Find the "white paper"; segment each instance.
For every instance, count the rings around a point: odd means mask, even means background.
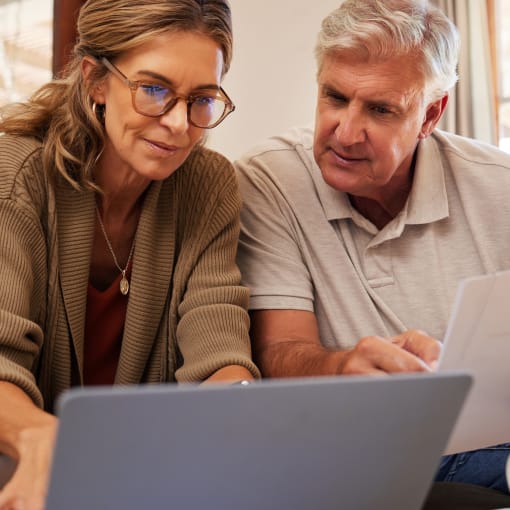
[[[467,279],[460,284],[450,321],[444,341],[444,348],[439,367],[439,371],[464,370],[469,371],[474,377],[474,383],[451,435],[445,454],[475,449],[510,441],[510,271],[505,271]]]

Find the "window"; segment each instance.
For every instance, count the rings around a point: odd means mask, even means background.
[[[0,0],[0,105],[15,101],[24,100],[34,92],[37,88],[51,79],[52,53],[52,34],[53,0]]]
[[[499,146],[505,151],[510,152],[510,2],[507,0],[496,0],[495,7],[495,24],[496,42],[498,57],[498,74],[499,78],[498,89],[498,98],[499,138]]]

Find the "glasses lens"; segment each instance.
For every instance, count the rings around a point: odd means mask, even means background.
[[[227,104],[216,96],[207,96],[203,96],[195,97],[191,103],[190,112],[190,121],[194,123],[197,126],[205,128],[215,124],[221,119],[224,113],[227,108]]]
[[[206,94],[198,96],[193,96],[190,103],[188,103],[189,119],[193,124],[199,127],[205,128],[216,125],[232,109],[227,100],[219,97],[214,92],[210,95]],[[135,93],[135,103],[136,109],[139,113],[151,116],[158,116],[174,107],[178,99],[170,89],[158,84],[150,84],[140,83]]]
[[[167,103],[172,100],[172,92],[167,88],[157,84],[142,84],[136,89],[135,100],[137,110],[141,113],[149,115],[158,115],[163,111]]]

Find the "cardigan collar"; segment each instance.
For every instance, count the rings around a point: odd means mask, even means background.
[[[128,304],[121,351],[115,382],[121,384],[137,383],[141,381],[157,335],[165,304],[168,298],[174,261],[176,204],[176,197],[172,178],[164,182],[153,182],[147,191],[136,235]],[[60,183],[57,187],[57,201],[60,269],[60,283],[72,344],[79,368],[79,378],[82,382],[86,301],[95,218],[95,200],[93,191],[73,191],[67,183]]]

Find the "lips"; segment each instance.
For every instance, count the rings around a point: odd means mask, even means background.
[[[146,139],[146,142],[151,145],[158,149],[160,149],[165,151],[174,152],[176,151],[180,148],[174,145],[170,145],[163,142],[151,140]]]
[[[330,147],[329,151],[333,158],[343,164],[354,164],[366,160],[366,158],[355,155],[347,154],[344,152],[336,150]]]

